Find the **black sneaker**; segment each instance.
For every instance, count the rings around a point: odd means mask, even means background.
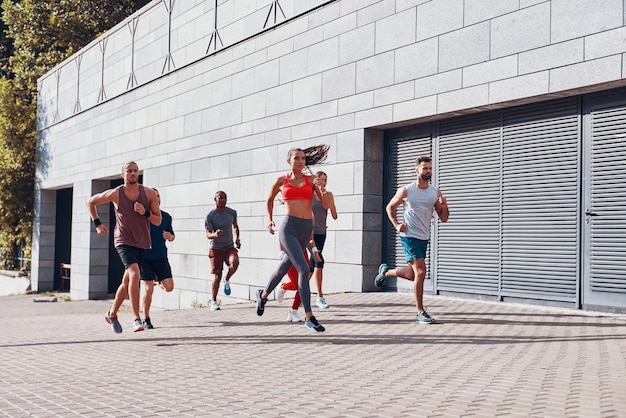
[[[381,288],[384,286],[385,280],[385,274],[389,269],[388,265],[384,263],[382,263],[379,267],[379,273],[375,278],[375,279],[374,283],[376,287]]]
[[[264,312],[264,307],[267,301],[267,299],[262,299],[263,289],[259,289],[257,292],[257,298],[256,311],[258,316],[262,316]]]
[[[149,317],[146,317],[143,321],[143,325],[144,329],[152,329],[154,328]]]
[[[320,324],[319,323],[314,316],[310,316],[312,317],[310,319],[305,321],[305,326],[310,330],[313,332],[317,332],[317,333],[326,331],[325,330],[325,328]]]

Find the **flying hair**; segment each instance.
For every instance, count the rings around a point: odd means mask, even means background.
[[[309,166],[323,163],[327,158],[330,145],[326,144],[320,144],[303,149],[299,148],[293,148],[289,150],[288,154],[288,158],[290,158],[294,152],[300,151],[304,152],[305,156],[305,163],[308,169]]]

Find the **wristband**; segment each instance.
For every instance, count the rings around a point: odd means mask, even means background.
[[[100,220],[98,219],[100,218],[95,218],[93,221],[94,224],[96,228],[100,225],[102,224]]]
[[[318,248],[315,246],[311,249],[311,251],[312,253],[319,252]]]
[[[145,217],[148,218],[151,216],[151,213],[149,209],[148,208],[144,214]]]

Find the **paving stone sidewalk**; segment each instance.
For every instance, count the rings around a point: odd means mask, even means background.
[[[198,308],[172,311],[154,310],[152,317],[155,329],[133,334],[128,308],[119,314],[125,332],[115,335],[103,320],[111,301],[88,301],[33,303],[33,296],[0,297],[0,416],[19,417],[85,416],[92,417],[212,417],[459,417],[463,416],[566,417],[626,417],[626,316],[561,309],[425,296],[426,305],[437,324],[415,325],[411,295],[390,293],[328,294],[329,310],[313,309],[328,332],[314,335],[302,325],[285,322],[291,301],[267,303],[265,316],[257,317],[253,303],[227,305],[220,311]]]

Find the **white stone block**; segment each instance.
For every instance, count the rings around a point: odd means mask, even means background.
[[[416,36],[416,14],[415,9],[408,9],[406,10],[377,21],[376,24],[376,30],[375,53],[378,54],[404,46],[415,42]]]
[[[431,1],[417,6],[417,40],[423,40],[463,28],[464,24],[463,18],[464,18],[463,0],[440,0],[436,1]]]
[[[415,119],[436,114],[437,112],[437,96],[433,95],[413,100],[393,104],[393,121],[397,122]]]
[[[405,81],[432,75],[438,72],[439,47],[438,38],[432,38],[400,48],[395,51],[394,68],[394,77],[395,83],[401,83]]]
[[[514,12],[492,20],[491,23],[491,58],[497,58],[549,45],[551,41],[550,36],[550,3],[546,2],[541,4]]]
[[[394,78],[394,51],[389,52],[374,56],[370,58],[364,59],[357,62],[356,73],[356,90],[357,94],[361,92],[375,89],[393,84]]]
[[[490,60],[490,22],[485,22],[439,36],[439,72],[443,72]]]
[[[535,49],[518,54],[519,68],[519,74],[522,75],[529,73],[542,71],[558,67],[569,65],[583,61],[584,50],[585,48],[583,38],[579,38],[573,40],[551,45],[541,48]]]
[[[518,60],[516,55],[512,55],[503,58],[491,60],[486,62],[470,66],[463,68],[463,87],[469,87],[475,85],[487,83],[498,80],[515,77],[517,75],[518,67]]]
[[[545,94],[549,93],[549,71],[529,74],[527,75],[490,83],[489,88],[489,104],[497,103]]]
[[[486,105],[488,102],[488,94],[489,92],[488,85],[480,85],[472,87],[440,94],[438,98],[438,106],[437,113],[443,113]]]
[[[322,75],[319,73],[313,75],[293,82],[293,98],[292,100],[293,108],[300,108],[315,105],[321,103],[322,87]]]
[[[322,83],[322,100],[327,101],[348,96],[355,93],[356,85],[356,63],[350,63],[327,71],[323,72]]]
[[[344,34],[339,37],[339,65],[354,62],[374,55],[375,45],[375,25],[374,23],[353,30]]]
[[[621,65],[622,59],[622,55],[613,56],[590,61],[550,70],[550,93],[574,88],[578,88],[590,85],[621,79],[622,75]]]
[[[468,26],[473,24],[491,19],[518,10],[519,6],[519,0],[465,0],[464,5],[464,24]]]
[[[585,60],[590,60],[616,54],[620,54],[626,52],[626,27],[622,27],[615,29],[588,36],[584,38],[584,50]]]
[[[624,26],[624,5],[622,0],[552,0],[550,4],[551,26],[551,42],[555,43]]]

